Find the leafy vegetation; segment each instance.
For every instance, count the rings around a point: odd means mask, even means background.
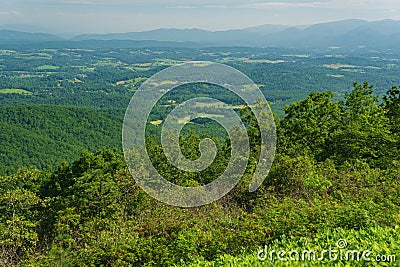
[[[122,122],[119,116],[115,116],[96,112],[81,108],[41,105],[22,105],[13,107],[0,107],[0,169],[2,174],[15,172],[20,166],[35,166],[36,168],[43,169],[57,165],[61,159],[71,161],[84,149],[95,151],[104,147],[121,149],[120,126]]]
[[[170,207],[156,201],[139,188],[128,171],[123,157],[118,150],[101,149],[94,153],[85,150],[76,161],[60,163],[54,170],[21,169],[13,174],[0,177],[0,265],[15,266],[230,266],[278,266],[287,264],[277,260],[260,262],[256,257],[260,249],[295,250],[313,249],[320,252],[330,246],[334,247],[339,239],[346,239],[349,249],[372,250],[373,255],[399,255],[400,195],[400,162],[398,153],[400,143],[398,125],[400,110],[400,90],[394,86],[380,102],[371,85],[355,83],[353,90],[338,101],[332,92],[313,92],[304,99],[285,107],[285,116],[277,120],[278,137],[278,151],[273,167],[261,188],[253,194],[247,191],[252,175],[252,159],[243,178],[234,190],[222,199],[208,206],[189,209]],[[208,183],[211,177],[216,177],[225,164],[224,158],[229,158],[229,141],[219,145],[220,159],[200,176],[176,175],[162,157],[152,158],[156,166],[170,180],[187,186],[184,181],[200,184]],[[191,158],[199,154],[196,148],[202,136],[190,131],[181,141],[183,152]],[[395,265],[395,262],[355,262],[326,260],[319,263],[293,262],[300,266],[357,264],[363,266],[374,264]],[[240,113],[247,126],[251,142],[259,142],[259,131],[253,124],[254,116],[245,108]],[[6,108],[3,113],[16,112],[6,120],[11,126],[14,120],[28,120],[17,115],[24,107]],[[87,128],[97,132],[102,128],[103,117],[98,121],[94,113]],[[148,149],[154,156],[163,148],[149,136]],[[84,122],[90,114],[71,109],[68,117],[79,116]],[[37,107],[35,114],[50,112],[46,107]],[[138,169],[133,175],[140,177],[146,171]],[[40,116],[31,123],[41,123]],[[252,153],[252,158],[257,156],[256,148]],[[75,124],[70,121],[72,131]]]
[[[396,257],[399,253],[398,243],[400,238],[398,228],[392,228],[373,227],[360,230],[349,230],[338,228],[320,233],[318,233],[312,238],[282,236],[279,240],[273,241],[270,245],[256,253],[234,257],[230,255],[224,255],[214,261],[204,261],[202,258],[189,265],[198,267],[202,266],[206,267],[229,266],[298,266],[346,266],[346,264],[352,266],[362,265],[369,266],[391,266],[396,264]],[[338,249],[337,241],[344,242],[349,242],[345,248]],[[286,256],[280,256],[283,260],[279,260],[278,255],[278,251],[285,251]],[[366,260],[362,264],[363,254]],[[331,255],[328,251],[332,248]],[[370,249],[373,248],[373,253]]]

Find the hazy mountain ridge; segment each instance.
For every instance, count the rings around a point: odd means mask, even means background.
[[[32,42],[38,42],[59,41],[64,39],[56,35],[45,33],[34,33],[17,31],[9,30],[0,30],[0,42],[3,43],[19,42],[23,41]]]
[[[44,42],[60,41],[79,42],[92,40],[111,41],[119,40],[130,41],[148,41],[190,43],[196,43],[200,45],[211,46],[253,46],[257,47],[276,46],[288,48],[299,48],[303,49],[324,48],[335,46],[347,49],[353,49],[359,47],[364,47],[368,49],[397,49],[400,39],[400,21],[386,20],[369,22],[362,20],[352,19],[325,23],[321,23],[305,27],[305,26],[292,27],[281,25],[264,25],[244,29],[240,29],[220,31],[210,31],[198,29],[171,29],[165,28],[140,32],[100,34],[86,34],[78,35],[70,39],[65,39],[52,34],[44,33],[33,33],[5,30],[0,30],[0,43],[7,43],[21,41]]]

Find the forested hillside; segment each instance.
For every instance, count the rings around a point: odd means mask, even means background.
[[[257,146],[253,146],[247,171],[238,186],[224,198],[208,206],[188,209],[167,206],[153,199],[140,189],[128,171],[122,154],[117,150],[101,149],[94,153],[85,151],[74,161],[62,162],[53,170],[21,169],[13,174],[0,177],[0,265],[9,266],[254,266],[286,266],[287,262],[267,259],[263,262],[258,259],[260,249],[290,250],[314,249],[318,254],[330,247],[338,249],[339,240],[344,239],[347,244],[343,249],[356,250],[371,250],[370,261],[347,261],[343,259],[312,261],[289,261],[290,265],[306,266],[379,265],[396,266],[396,258],[399,254],[400,194],[399,122],[400,118],[400,89],[392,87],[381,100],[368,83],[360,84],[356,83],[351,91],[336,101],[333,92],[313,92],[301,100],[286,106],[283,118],[277,118],[278,144],[277,153],[273,167],[261,188],[253,194],[247,191],[254,169],[252,157],[257,158]],[[113,119],[108,115],[99,116],[76,109],[50,109],[46,106],[6,108],[2,112],[10,132],[27,130],[30,126],[33,141],[36,135],[47,134],[38,130],[43,123],[51,129],[52,120],[41,121],[43,113],[56,120],[76,116],[80,124],[86,124],[88,130],[80,139],[74,122],[65,121],[66,127],[52,133],[60,149],[72,149],[66,145],[76,142],[90,142],[99,133],[113,144],[113,132],[106,134],[102,131],[103,123]],[[171,181],[188,186],[207,183],[210,178],[218,176],[225,163],[222,159],[201,175],[172,175],[162,156],[152,160],[158,169]],[[195,158],[200,137],[192,131],[180,140],[184,153]],[[248,128],[251,142],[259,142],[259,130],[254,125],[254,116],[245,107],[240,113]],[[228,141],[219,147],[220,159],[229,158],[230,147]],[[146,143],[151,155],[162,149],[156,140]],[[70,133],[71,140],[66,143],[56,137],[62,132]],[[20,112],[29,113],[26,109],[32,109],[32,116],[19,116]],[[136,175],[143,175],[138,169]]]
[[[42,169],[53,166],[59,163],[60,159],[70,161],[85,148],[91,151],[95,151],[103,147],[121,149],[121,141],[120,126],[122,122],[121,117],[95,112],[87,109],[57,106],[41,105],[23,105],[12,107],[0,107],[0,152],[0,174],[14,172],[21,166],[33,166]]]

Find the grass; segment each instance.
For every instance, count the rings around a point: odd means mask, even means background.
[[[171,66],[179,64],[183,62],[184,61],[179,61],[172,59],[164,58],[154,59],[155,63],[152,65],[157,66]]]
[[[138,77],[140,78],[135,78],[134,81],[135,84],[142,83],[146,81],[148,79],[146,78],[142,78]]]
[[[190,116],[188,116],[184,118],[179,118],[178,120],[178,124],[188,124],[186,123],[190,122]]]
[[[348,68],[360,68],[357,66],[345,64],[324,64],[323,67],[331,69],[335,69]]]
[[[124,85],[128,82],[126,81],[120,81],[116,82],[116,85]]]
[[[149,67],[134,67],[134,70],[139,71],[148,71],[152,69]]]
[[[94,67],[80,66],[73,66],[70,68],[76,68],[80,70],[80,71],[89,72],[94,72],[95,70],[95,68]]]
[[[202,118],[224,118],[226,117],[222,114],[213,114],[199,113],[198,116]]]
[[[72,83],[82,83],[82,81],[76,78],[72,80],[69,81]]]
[[[161,120],[156,120],[158,121],[154,121],[150,122],[151,124],[156,126],[159,125],[160,125],[164,122]]]
[[[61,67],[49,65],[43,65],[36,68],[38,70],[57,70]]]
[[[33,93],[29,91],[21,89],[0,89],[0,94],[17,94],[28,95],[32,95]]]
[[[223,108],[238,109],[242,109],[246,107],[243,105],[228,105],[221,103],[211,103],[201,102],[197,102],[196,101],[195,106],[199,107],[208,108]]]
[[[103,59],[105,60],[101,60],[93,64],[94,67],[99,67],[110,66],[114,66],[115,62],[112,62],[112,61],[108,59]]]
[[[218,108],[224,107],[224,103],[206,102],[197,102],[196,101],[195,106],[199,107]]]
[[[225,59],[217,60],[222,63],[233,62],[239,62],[252,63],[261,64],[259,63],[272,64],[284,63],[287,61],[283,60],[275,60],[261,59],[257,59],[253,60],[248,58],[223,58]]]

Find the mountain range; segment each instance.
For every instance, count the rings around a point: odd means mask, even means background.
[[[139,32],[100,34],[81,34],[68,39],[48,32],[41,32],[31,31],[36,27],[22,25],[14,26],[0,26],[0,45],[22,43],[64,42],[71,43],[102,41],[101,43],[113,41],[156,41],[160,44],[167,42],[168,46],[173,46],[178,42],[180,47],[186,42],[190,47],[194,44],[201,46],[243,46],[266,47],[272,46],[285,48],[308,49],[324,49],[333,48],[354,49],[359,48],[372,49],[388,49],[399,50],[400,36],[400,21],[389,20],[375,21],[371,22],[362,20],[354,19],[316,24],[308,26],[290,26],[269,24],[250,28],[220,31],[210,31],[198,29],[170,29],[166,28]],[[32,30],[21,31],[25,28]]]

